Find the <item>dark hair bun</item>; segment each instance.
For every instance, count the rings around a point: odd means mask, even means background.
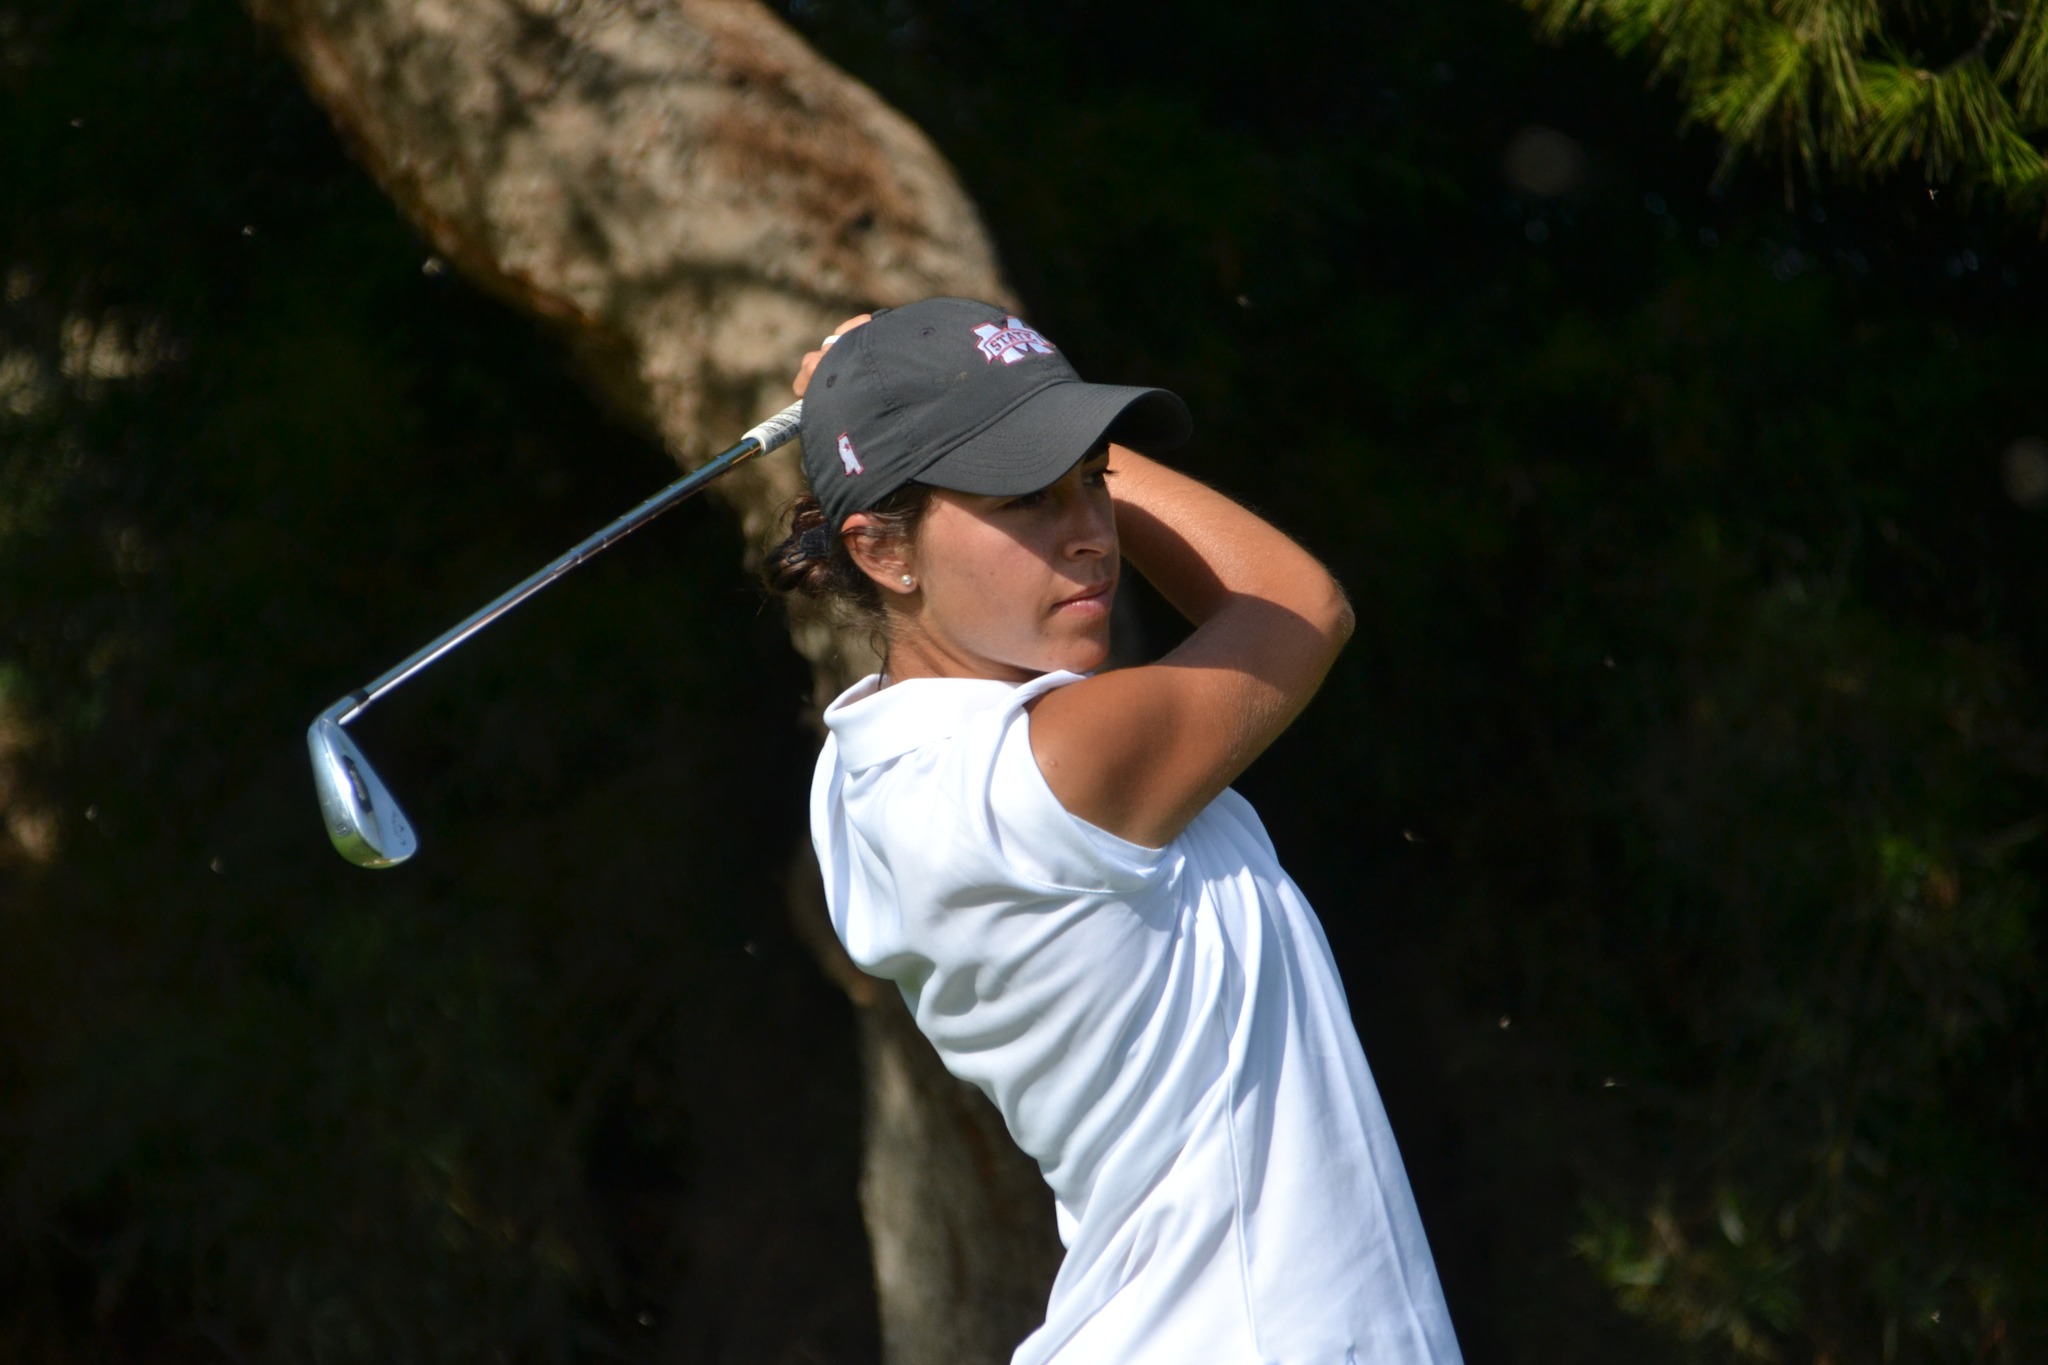
[[[806,599],[852,621],[879,627],[886,615],[881,589],[854,562],[843,537],[835,541],[818,498],[807,492],[790,504],[787,536],[767,554],[762,571],[767,587],[778,594]],[[867,525],[858,533],[886,538],[910,538],[930,501],[931,487],[913,482],[891,493],[866,513]]]
[[[843,547],[833,545],[821,506],[813,495],[806,493],[797,498],[790,509],[788,534],[767,556],[763,572],[771,591],[817,599],[830,599],[861,596],[859,585],[867,582]]]

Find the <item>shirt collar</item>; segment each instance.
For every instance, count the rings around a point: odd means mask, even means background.
[[[823,713],[823,722],[838,744],[841,764],[849,771],[858,771],[958,734],[975,716],[1015,703],[1020,690],[1035,696],[1078,677],[1059,670],[1023,684],[983,679],[925,678],[902,680],[881,688],[878,674],[866,677],[835,699]]]

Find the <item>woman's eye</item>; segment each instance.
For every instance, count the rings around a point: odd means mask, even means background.
[[[1046,497],[1042,490],[1012,498],[1005,506],[1010,509],[1027,509],[1036,507],[1043,503]]]

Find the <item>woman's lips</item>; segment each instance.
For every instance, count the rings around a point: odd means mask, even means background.
[[[1108,611],[1115,584],[1113,580],[1103,582],[1055,603],[1054,612],[1084,614],[1104,613]]]

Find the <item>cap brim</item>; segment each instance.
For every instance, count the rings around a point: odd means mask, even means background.
[[[1056,481],[1105,437],[1146,454],[1162,454],[1183,444],[1192,433],[1192,418],[1179,396],[1162,389],[1092,384],[1076,380],[1052,384],[1030,395],[992,424],[914,475],[916,481],[955,491],[991,495],[1017,495],[1032,492]]]

